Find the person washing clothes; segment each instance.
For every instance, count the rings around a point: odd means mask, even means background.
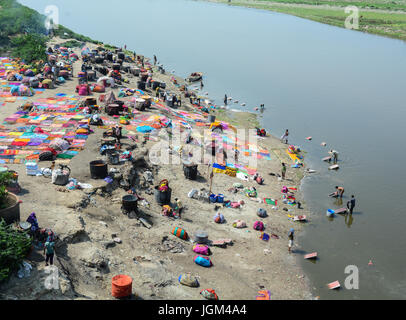
[[[330,160],[329,161],[330,163],[332,159],[333,161],[333,163],[336,164],[338,160],[338,152],[335,150],[331,149],[329,152],[329,153],[331,156]]]
[[[335,187],[336,191],[335,192],[330,194],[329,196],[335,197],[339,197],[342,198],[344,193],[344,188],[342,187],[337,186]]]

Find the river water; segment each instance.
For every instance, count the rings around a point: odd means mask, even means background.
[[[405,191],[406,171],[403,166],[406,158],[405,138],[406,100],[406,46],[404,42],[325,25],[283,14],[190,0],[122,0],[115,5],[110,1],[24,0],[20,2],[42,12],[47,4],[59,6],[59,22],[77,32],[101,41],[130,49],[150,57],[155,54],[166,69],[184,77],[194,71],[204,71],[205,91],[220,104],[225,94],[247,104],[244,109],[253,111],[255,107],[264,102],[266,109],[261,120],[272,135],[281,136],[286,128],[290,131],[290,141],[306,150],[306,165],[318,172],[304,179],[302,186],[307,206],[314,212],[305,231],[299,237],[300,250],[308,252],[317,251],[320,257],[316,262],[302,261],[303,268],[310,278],[315,294],[324,299],[406,299],[406,238],[403,233],[406,225],[406,202]],[[343,185],[345,189],[344,205],[352,193],[356,196],[357,204],[351,219],[339,215],[331,221],[325,216],[326,208],[339,208],[328,195],[336,185]],[[346,275],[344,271],[347,265],[356,265],[359,271],[359,289],[344,289]],[[327,170],[328,165],[321,160],[330,148],[338,149],[340,169],[336,172]],[[343,288],[338,291],[327,291],[326,284],[339,279]],[[304,140],[312,135],[313,141]],[[328,147],[320,146],[324,140]]]

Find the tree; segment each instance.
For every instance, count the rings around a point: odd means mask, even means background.
[[[13,55],[19,57],[25,61],[26,63],[30,63],[36,60],[47,60],[46,51],[46,39],[44,36],[33,34],[27,34],[16,37],[11,40],[13,48],[12,51]]]

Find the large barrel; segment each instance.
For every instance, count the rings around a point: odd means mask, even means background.
[[[139,76],[140,74],[140,69],[136,67],[133,67],[130,69],[132,74],[135,76]]]
[[[152,84],[152,89],[155,90],[156,90],[156,88],[160,87],[160,82],[158,81],[153,81]]]
[[[168,191],[163,192],[163,191],[158,190],[158,186],[156,186],[154,191],[155,199],[159,205],[166,205],[170,203],[171,197],[171,188],[168,188]]]
[[[106,56],[108,61],[113,61],[113,53],[112,52],[108,52]]]
[[[120,157],[118,153],[116,152],[111,152],[113,153],[108,153],[108,158],[109,164],[116,165],[120,162]]]
[[[117,275],[112,278],[112,296],[116,298],[121,298],[131,296],[132,292],[132,278],[126,275]]]
[[[144,81],[138,81],[137,84],[137,88],[144,91],[146,88],[146,82]]]
[[[146,82],[148,78],[148,73],[141,73],[140,77],[141,79],[141,81]]]
[[[194,164],[183,164],[183,169],[185,177],[190,180],[196,180],[197,178],[198,169],[198,165]]]
[[[5,220],[7,224],[11,224],[11,223],[20,221],[20,201],[18,197],[14,194],[12,193],[8,193],[7,198],[8,207],[5,208],[0,210],[0,220],[3,219]]]
[[[119,104],[109,104],[107,107],[107,114],[111,116],[114,115],[119,115],[120,108]]]
[[[137,211],[137,206],[138,200],[137,196],[133,195],[126,195],[122,197],[122,205],[124,210],[129,211]]]
[[[113,70],[118,71],[120,71],[120,66],[121,68],[120,64],[117,63],[113,64],[112,68],[113,66]]]
[[[89,81],[93,81],[96,80],[96,72],[92,70],[88,70],[90,71],[87,71],[87,78]]]
[[[104,60],[103,59],[101,56],[95,56],[95,63],[101,64],[101,62],[102,64]]]
[[[145,107],[149,108],[151,105],[152,100],[150,96],[148,95],[144,95],[140,97],[145,100],[145,104],[144,102]]]
[[[135,103],[135,108],[141,111],[144,111],[145,109],[145,100],[141,98],[136,98]]]
[[[208,118],[208,122],[211,123],[215,122],[216,120],[216,116],[214,115],[209,115]]]
[[[69,78],[69,72],[66,70],[62,70],[59,72],[59,76],[61,77],[65,77],[63,78],[67,79]]]
[[[123,52],[119,52],[118,55],[118,59],[125,60],[125,54]]]
[[[104,161],[100,160],[96,160],[91,162],[90,163],[90,168],[91,178],[94,179],[103,179],[107,177],[108,173],[108,166]]]

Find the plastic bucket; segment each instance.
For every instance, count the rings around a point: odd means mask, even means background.
[[[218,194],[217,197],[217,202],[219,203],[223,203],[224,201],[224,195],[222,194]]]
[[[217,196],[214,194],[212,194],[209,196],[210,202],[215,203],[217,202]]]
[[[216,120],[216,116],[214,115],[209,115],[208,118],[208,122],[211,123],[215,122]]]
[[[118,275],[112,278],[112,296],[116,298],[121,298],[130,296],[132,293],[132,278],[126,275]]]
[[[333,216],[335,213],[335,211],[331,209],[327,209],[326,214],[328,216]]]
[[[104,161],[100,160],[96,160],[91,162],[90,163],[90,170],[91,178],[94,179],[103,179],[107,177],[108,173],[108,166]]]

